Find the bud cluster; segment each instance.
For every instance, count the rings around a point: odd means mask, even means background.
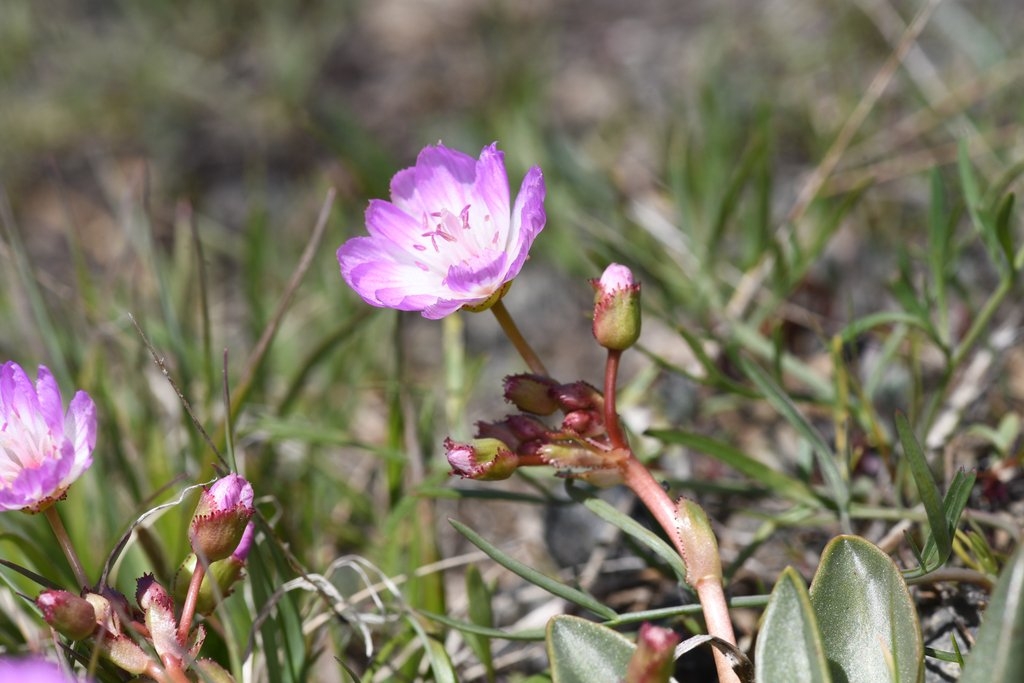
[[[173,668],[181,672],[192,668],[202,672],[203,680],[232,681],[231,676],[213,661],[196,659],[206,636],[202,624],[192,628],[194,613],[209,614],[244,575],[243,568],[253,542],[254,528],[250,520],[254,512],[252,486],[240,476],[231,473],[203,490],[189,526],[189,539],[192,550],[177,572],[170,592],[151,574],[145,574],[137,580],[134,606],[119,592],[107,587],[75,593],[64,590],[46,590],[35,600],[43,617],[57,632],[72,641],[92,640],[105,658],[128,674],[166,681],[165,671]]]
[[[564,476],[590,478],[597,472],[607,474],[613,471],[622,456],[609,443],[604,423],[604,397],[598,389],[583,381],[563,384],[548,377],[534,374],[518,374],[507,377],[504,382],[504,397],[522,412],[491,422],[477,422],[476,438],[470,443],[458,443],[449,439],[444,443],[453,474],[480,480],[494,480],[509,478],[520,465],[546,465],[560,470]],[[552,427],[541,418],[562,412],[561,424]]]

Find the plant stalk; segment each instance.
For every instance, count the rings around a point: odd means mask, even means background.
[[[532,372],[546,377],[550,375],[541,360],[530,346],[519,330],[511,316],[501,300],[489,307],[502,329]]]
[[[52,528],[59,544],[72,569],[80,588],[84,588],[89,585],[83,566],[73,546],[70,538],[55,505],[51,505],[42,512]]]

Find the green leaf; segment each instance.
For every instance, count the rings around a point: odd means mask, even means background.
[[[831,683],[832,679],[828,667],[821,635],[807,589],[802,579],[792,567],[787,567],[780,576],[773,590],[763,617],[755,649],[755,679],[761,683]]]
[[[449,523],[472,543],[501,565],[537,586],[590,611],[604,619],[613,619],[617,617],[616,612],[603,604],[589,594],[561,583],[511,557],[483,538],[467,526],[450,518]]]
[[[623,636],[604,626],[574,616],[560,615],[549,620],[547,631],[547,647],[553,683],[592,683],[621,681],[625,676],[635,645]]]
[[[810,599],[817,618],[832,679],[846,683],[915,683],[923,678],[923,644],[914,604],[901,574],[889,556],[861,537],[843,535],[833,539],[825,548],[820,565],[810,588]]]
[[[474,564],[467,567],[466,576],[466,588],[468,600],[468,610],[470,619],[474,624],[487,628],[493,627],[492,597],[489,589],[483,579],[478,567]],[[492,652],[489,638],[477,634],[463,633],[464,637],[487,671],[487,679],[493,682],[495,675]]]
[[[823,507],[822,501],[806,483],[777,471],[754,459],[733,446],[706,436],[679,430],[649,430],[646,434],[667,443],[679,444],[702,452],[713,457],[771,490],[775,494],[786,498],[796,503],[819,509]]]
[[[983,619],[974,647],[966,659],[966,664],[960,679],[961,683],[988,683],[1024,680],[1024,647],[1020,647],[1024,639],[1024,550],[1018,548],[1012,559],[1004,568]]]
[[[746,358],[741,358],[740,363],[745,373],[764,394],[766,399],[798,432],[811,446],[820,470],[839,512],[841,522],[845,528],[849,526],[849,509],[850,494],[846,479],[840,471],[836,457],[820,433],[816,430],[782,389],[764,370]]]
[[[968,502],[976,477],[974,472],[967,473],[963,470],[958,470],[943,500],[943,517],[949,530],[954,530],[958,526],[962,514]],[[925,542],[921,555],[923,562],[920,570],[904,573],[905,579],[916,578],[929,572],[945,563],[949,556],[949,552],[940,553],[933,535],[929,535]],[[952,536],[949,543],[952,550]]]
[[[670,566],[675,573],[681,585],[686,583],[686,568],[678,552],[654,533],[628,515],[621,512],[605,501],[593,495],[581,487],[571,484],[572,480],[568,480],[566,488],[573,500],[582,504],[600,518],[614,525],[636,540],[649,548]]]
[[[950,528],[944,512],[942,499],[923,450],[917,440],[905,415],[898,412],[895,417],[896,430],[903,447],[903,451],[916,485],[920,499],[925,509],[930,531],[929,538],[934,540],[934,553],[930,557],[927,551],[923,554],[925,563],[922,569],[927,572],[933,570],[945,562],[952,550]]]
[[[1016,196],[1012,193],[1008,193],[999,204],[996,210],[995,225],[994,230],[1003,255],[1011,272],[1015,269],[1015,257],[1013,244],[1012,215]]]

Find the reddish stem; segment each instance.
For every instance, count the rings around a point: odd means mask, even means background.
[[[616,390],[618,366],[622,350],[609,350],[606,361],[604,381],[604,419],[607,433],[611,443],[614,448],[628,449],[629,447],[624,433],[621,428],[616,407]]]
[[[187,642],[192,620],[194,616],[200,588],[206,572],[206,568],[201,558],[197,558],[196,565],[189,585],[178,628],[178,640],[182,647],[187,647]]]

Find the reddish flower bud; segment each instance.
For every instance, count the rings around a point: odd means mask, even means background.
[[[518,450],[519,440],[511,428],[506,419],[498,422],[491,422],[479,421],[475,424],[477,428],[475,436],[480,439],[495,439],[502,442],[508,446],[510,450]]]
[[[553,395],[563,412],[570,412],[575,410],[592,409],[602,410],[604,403],[603,394],[596,388],[583,380],[558,386],[553,390]]]
[[[630,660],[625,680],[632,683],[667,683],[670,679],[673,670],[675,646],[680,642],[679,636],[671,630],[645,623],[640,628],[637,639],[637,647]]]
[[[611,264],[597,281],[590,281],[596,290],[594,311],[593,332],[595,337],[602,346],[608,349],[621,351],[631,347],[639,337],[641,326],[641,315],[639,303],[640,285],[634,283],[631,271],[627,268],[618,264]]]
[[[136,600],[145,614],[145,622],[149,631],[150,639],[157,653],[163,658],[170,656],[180,660],[185,656],[183,649],[177,638],[177,622],[174,612],[174,602],[165,589],[157,582],[152,574],[146,574],[137,580]]]
[[[475,439],[472,443],[459,443],[449,439],[445,440],[447,459],[452,468],[451,474],[457,474],[464,478],[483,480],[497,480],[509,478],[518,466],[518,458],[503,442],[492,438]]]
[[[584,436],[595,436],[605,433],[605,428],[603,418],[603,414],[595,410],[577,410],[567,414],[562,422],[562,427],[565,431]]]
[[[532,374],[517,374],[506,377],[504,381],[504,397],[521,410],[540,415],[550,415],[560,408],[553,396],[552,391],[559,385],[556,381],[547,376]]]
[[[518,441],[522,442],[549,437],[550,433],[549,427],[535,417],[520,414],[509,416],[505,421]]]
[[[64,590],[45,590],[39,596],[35,602],[42,612],[44,620],[60,633],[73,641],[78,641],[90,637],[96,630],[98,625],[96,611],[92,604],[84,598]]]
[[[202,492],[190,526],[190,541],[194,552],[211,562],[223,559],[230,555],[238,545],[254,512],[253,502],[254,496],[251,484],[239,475],[233,473],[220,479]]]

